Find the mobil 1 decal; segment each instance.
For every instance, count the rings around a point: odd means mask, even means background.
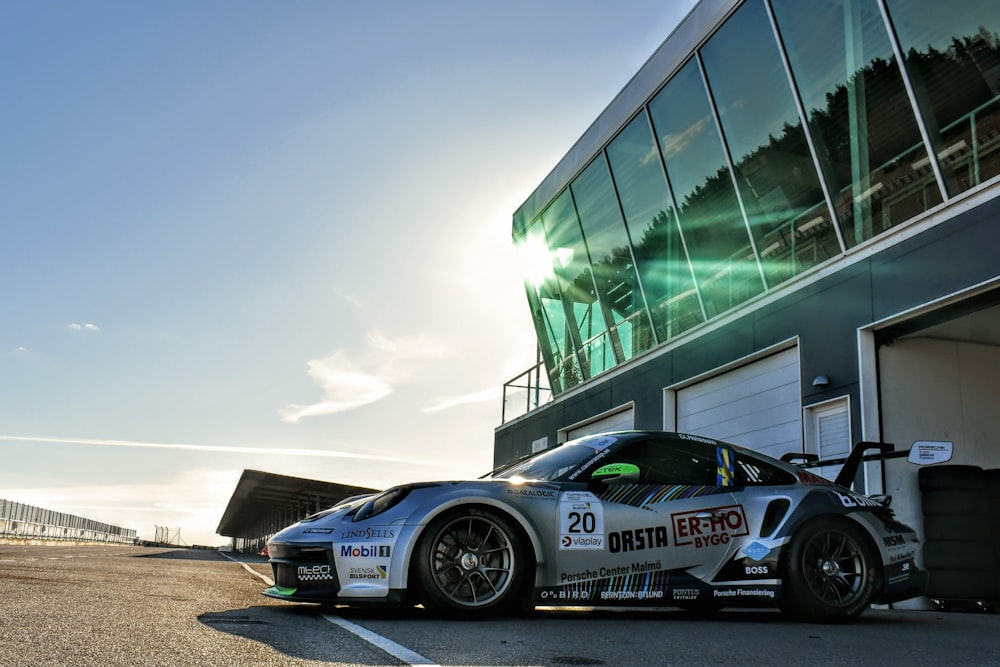
[[[560,495],[559,506],[559,544],[561,550],[572,549],[603,549],[605,545],[605,535],[603,505],[595,495],[589,492],[565,492]]]

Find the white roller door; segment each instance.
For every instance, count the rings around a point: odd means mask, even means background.
[[[676,391],[676,415],[678,431],[704,435],[730,441],[777,457],[786,452],[802,452],[802,442],[800,374],[797,348],[792,348]]]
[[[567,440],[591,434],[617,431],[630,430],[634,428],[634,409],[630,407],[620,411],[600,417],[595,420],[569,428],[565,430]]]

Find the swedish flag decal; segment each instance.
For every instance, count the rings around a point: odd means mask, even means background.
[[[734,465],[731,452],[728,448],[722,447],[717,447],[717,486],[734,486]]]

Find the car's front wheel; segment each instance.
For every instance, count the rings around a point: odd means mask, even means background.
[[[414,566],[425,606],[434,611],[451,615],[476,616],[494,615],[511,609],[523,594],[527,560],[520,532],[507,517],[488,509],[466,508],[443,515],[434,520],[423,533],[416,552]]]
[[[868,607],[874,588],[876,576],[876,564],[867,540],[859,528],[842,519],[827,518],[814,521],[802,527],[793,537],[789,549],[784,586],[784,610],[798,618],[826,621],[847,621],[857,617]]]

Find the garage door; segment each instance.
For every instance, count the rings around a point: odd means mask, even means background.
[[[566,430],[567,439],[572,439],[591,434],[626,430],[630,430],[634,428],[634,409],[630,408],[611,414],[590,422]]]
[[[676,391],[677,431],[705,435],[737,443],[778,457],[785,452],[802,452],[801,397],[797,348],[792,348]]]

